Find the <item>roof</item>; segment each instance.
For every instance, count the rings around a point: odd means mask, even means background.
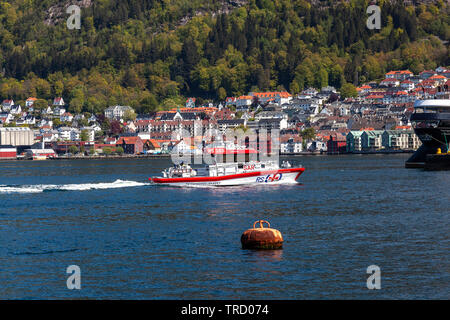
[[[142,139],[138,136],[133,136],[129,137],[120,137],[118,141],[117,140],[116,145],[123,144],[135,144],[139,142],[140,140],[142,143]]]
[[[434,75],[429,78],[428,79],[428,80],[447,79],[445,76],[439,75]]]
[[[287,92],[253,92],[252,95],[259,98],[273,98],[278,96],[284,98],[291,97],[291,94]]]
[[[144,139],[143,142],[146,143],[150,144],[151,145],[155,148],[160,148],[160,144],[154,139]]]
[[[403,74],[414,74],[411,71],[407,70],[404,70],[400,71],[391,71],[386,74],[388,75]]]
[[[381,83],[386,82],[398,82],[398,80],[396,79],[387,78],[387,79],[382,80]]]
[[[236,99],[238,100],[252,100],[253,98],[253,96],[241,96]]]

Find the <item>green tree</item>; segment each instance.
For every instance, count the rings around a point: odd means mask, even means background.
[[[357,97],[358,93],[355,86],[353,84],[349,83],[345,83],[341,88],[340,93],[342,98],[355,97]]]
[[[314,140],[316,136],[316,133],[314,128],[305,128],[300,134],[300,136],[304,139],[302,140],[309,141]]]
[[[59,120],[61,119],[56,118],[52,120],[53,122],[53,127],[58,127],[62,125],[61,121]]]
[[[72,145],[68,148],[69,153],[73,154],[77,154],[79,151],[79,150],[76,146]]]
[[[134,110],[126,110],[123,117],[123,120],[127,122],[129,121],[133,121],[136,120],[137,115],[136,114]]]
[[[113,151],[112,150],[110,147],[107,147],[103,148],[103,153],[106,155],[111,155]]]
[[[42,99],[38,99],[33,103],[33,107],[34,113],[35,115],[40,114],[46,107],[47,109],[48,104],[46,100]]]
[[[89,141],[89,134],[88,130],[82,130],[80,134],[80,137],[81,141]]]
[[[119,146],[119,147],[116,148],[116,153],[119,155],[123,155],[124,151],[124,149],[123,148]]]

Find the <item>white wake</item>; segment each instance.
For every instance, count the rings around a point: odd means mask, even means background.
[[[83,191],[97,189],[110,189],[119,188],[136,187],[148,185],[151,183],[138,182],[136,181],[125,181],[119,179],[113,182],[90,183],[82,184],[74,184],[52,185],[0,185],[0,193],[38,193],[46,191]]]

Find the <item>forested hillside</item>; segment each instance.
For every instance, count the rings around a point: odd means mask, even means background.
[[[19,101],[31,96],[46,99],[61,95],[70,105],[71,112],[100,112],[109,105],[118,104],[130,105],[141,112],[176,106],[190,96],[216,100],[257,90],[286,90],[296,93],[309,86],[319,87],[330,85],[340,88],[346,81],[357,84],[382,78],[385,72],[394,69],[408,69],[415,73],[441,65],[450,65],[449,51],[450,29],[450,6],[447,1],[378,1],[382,15],[382,30],[369,30],[366,26],[368,0],[338,1],[272,0],[100,0],[66,1],[44,0],[0,1],[0,98],[12,98]],[[65,9],[70,3],[82,6],[81,30],[68,30]]]

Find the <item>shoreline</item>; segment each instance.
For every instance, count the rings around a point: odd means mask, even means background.
[[[109,159],[113,160],[122,159],[163,159],[170,158],[172,154],[160,154],[156,155],[127,155],[89,156],[60,156],[55,158],[51,158],[43,160],[22,159],[12,158],[6,158],[0,159],[0,162],[5,161],[37,161],[54,160],[52,161],[61,160],[105,160]],[[368,151],[364,152],[342,153],[335,153],[331,154],[324,152],[325,153],[315,152],[289,153],[280,154],[280,157],[290,157],[313,156],[325,156],[348,155],[369,155],[378,154],[382,155],[401,154],[410,154],[416,152],[412,150],[399,150],[397,151]]]

